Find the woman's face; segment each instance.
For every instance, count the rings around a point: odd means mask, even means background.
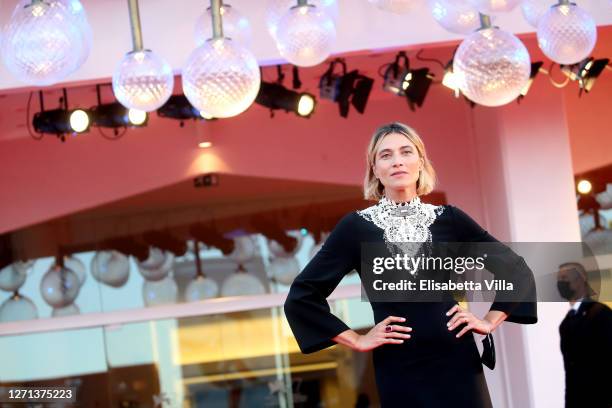
[[[387,189],[396,189],[415,188],[419,177],[419,170],[422,169],[424,161],[419,155],[417,148],[406,136],[398,133],[391,133],[383,138],[378,147],[374,159],[373,171],[375,175]]]

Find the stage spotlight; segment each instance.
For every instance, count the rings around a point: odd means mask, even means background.
[[[588,93],[592,88],[596,79],[606,67],[609,62],[609,58],[599,59],[596,60],[589,57],[578,63],[573,65],[562,65],[561,70],[573,81],[579,81],[580,93],[581,95],[583,90]]]
[[[157,110],[157,114],[161,117],[180,120],[180,126],[184,127],[184,120],[193,119],[203,119],[210,120],[214,118],[204,112],[199,111],[194,107],[192,106],[185,96],[181,94],[182,95],[172,95],[166,103]]]
[[[444,75],[442,81],[442,85],[454,91],[455,96],[457,99],[460,95],[460,91],[457,77],[453,71],[453,59],[451,59],[445,67],[444,71]]]
[[[63,141],[65,141],[65,134],[72,133],[82,133],[89,130],[91,123],[91,114],[88,110],[80,109],[68,110],[67,92],[65,88],[63,90],[63,96],[60,100],[60,104],[64,107],[57,109],[49,110],[45,110],[42,91],[39,91],[40,112],[35,113],[32,120],[32,124],[36,132],[41,133],[53,134],[59,137]]]
[[[420,68],[411,71],[411,77],[410,84],[404,92],[408,103],[411,110],[414,111],[416,106],[421,107],[423,103],[432,82],[432,75],[429,74],[429,68]]]
[[[314,111],[316,105],[316,101],[314,96],[308,93],[301,93],[285,88],[282,84],[262,81],[259,92],[255,100],[255,102],[274,111],[274,110],[281,109],[287,112],[293,112],[297,115],[303,117],[309,117]]]
[[[141,110],[135,109],[130,108],[128,112],[128,119],[130,123],[134,126],[141,126],[145,124],[148,118],[147,112]]]
[[[93,124],[98,127],[117,128],[132,126],[142,126],[146,125],[149,116],[143,111],[138,111],[133,109],[129,109],[117,102],[114,103],[106,104],[100,104],[93,109]]]
[[[394,62],[389,64],[386,69],[383,77],[384,77],[383,89],[388,92],[401,96],[405,95],[413,75],[409,68],[409,61],[406,52],[402,51],[397,54]]]
[[[584,180],[580,180],[577,184],[577,190],[580,194],[584,195],[589,194],[592,190],[592,185],[590,181],[583,179]]]
[[[86,110],[80,109],[71,110],[59,109],[39,112],[35,114],[32,122],[35,131],[39,133],[45,133],[54,134],[59,136],[69,133],[82,133],[88,131],[91,123],[90,115]]]
[[[359,113],[363,114],[372,88],[374,80],[361,74],[356,70],[347,73],[346,62],[340,58],[331,62],[329,68],[320,79],[319,88],[321,98],[331,100],[338,103],[340,115],[346,118],[351,104]],[[342,74],[335,74],[335,66],[341,66],[342,70]]]
[[[520,103],[520,101],[528,92],[535,78],[539,72],[541,67],[544,63],[542,61],[538,61],[533,63],[532,62],[531,67],[530,76],[528,81],[525,85],[521,91],[519,96],[517,99]]]

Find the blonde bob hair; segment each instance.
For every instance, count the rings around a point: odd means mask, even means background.
[[[423,159],[424,165],[417,181],[417,196],[429,194],[434,188],[436,183],[436,174],[431,161],[428,159],[424,144],[420,136],[413,129],[406,125],[398,122],[393,122],[381,126],[374,132],[367,149],[366,156],[367,168],[364,183],[364,198],[368,200],[378,200],[384,196],[384,185],[378,180],[374,174],[373,168],[375,164],[376,153],[381,142],[387,135],[397,133],[405,136],[408,140],[414,144],[418,152],[419,157]]]

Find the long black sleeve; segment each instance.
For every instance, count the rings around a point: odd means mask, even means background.
[[[335,344],[331,339],[349,328],[345,323],[331,313],[327,298],[346,274],[357,267],[359,256],[359,246],[352,231],[354,230],[354,213],[350,213],[341,219],[328,237],[319,251],[296,278],[292,284],[284,305],[284,311],[301,351],[306,354],[321,350]]]
[[[479,248],[486,248],[487,256],[484,267],[498,278],[507,278],[516,284],[516,292],[512,297],[514,301],[503,301],[501,294],[497,293],[490,309],[502,311],[508,314],[507,321],[517,323],[528,324],[537,323],[537,313],[536,290],[533,273],[526,263],[523,257],[518,255],[507,246],[500,242],[485,230],[468,215],[457,207],[449,206],[453,219],[454,227],[460,242],[468,243],[473,249],[479,247],[474,243],[493,243]]]

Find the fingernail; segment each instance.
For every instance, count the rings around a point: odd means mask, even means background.
[[[447,322],[447,327],[450,326],[450,322]]]
[[[404,341],[405,340],[400,340],[400,343],[403,343]]]
[[[458,338],[459,336],[457,333],[456,337]]]
[[[401,321],[405,321],[406,319],[405,318],[401,318]]]
[[[449,316],[450,312],[449,310],[447,313],[446,311],[446,315]]]
[[[448,328],[449,332],[451,329],[449,326]]]

